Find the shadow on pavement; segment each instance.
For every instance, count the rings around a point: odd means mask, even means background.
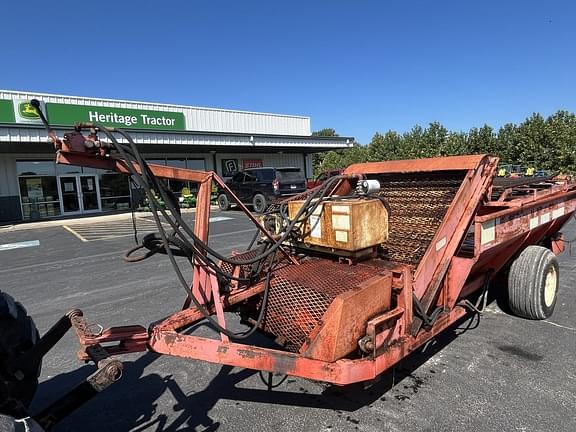
[[[56,431],[81,430],[149,431],[161,432],[176,431],[216,431],[220,426],[218,420],[210,417],[209,412],[221,400],[314,408],[332,410],[338,413],[355,411],[380,399],[385,400],[386,392],[402,383],[403,392],[407,395],[395,394],[396,399],[409,398],[409,393],[416,393],[424,381],[413,373],[429,359],[464,332],[477,326],[479,318],[475,315],[463,319],[405,359],[393,369],[381,375],[379,380],[367,386],[363,383],[341,387],[335,386],[319,387],[316,394],[300,386],[297,392],[278,389],[268,390],[263,378],[262,388],[241,388],[236,385],[259,372],[223,366],[204,390],[187,395],[170,374],[163,376],[155,373],[144,375],[144,370],[161,356],[154,353],[146,353],[136,360],[124,362],[124,375],[120,381],[114,384],[56,427]],[[59,375],[40,384],[38,392],[32,408],[34,412],[76,385],[94,371],[94,366],[84,366],[73,372]],[[168,390],[174,400],[171,413],[158,412],[158,399]],[[288,377],[283,387],[298,385],[299,378]]]

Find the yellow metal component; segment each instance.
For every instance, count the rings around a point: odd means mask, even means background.
[[[353,198],[334,201],[327,201],[320,204],[306,221],[302,221],[303,242],[307,244],[324,247],[336,250],[357,251],[378,245],[388,240],[388,213],[383,203],[377,199]],[[303,201],[298,200],[288,202],[289,217],[293,219],[301,208]]]

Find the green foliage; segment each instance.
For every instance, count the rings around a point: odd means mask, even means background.
[[[515,164],[550,170],[554,172],[571,174],[576,173],[576,114],[565,111],[558,111],[547,118],[535,113],[518,125],[510,123],[504,125],[497,132],[490,126],[486,124],[479,128],[473,128],[466,132],[456,132],[448,130],[438,122],[430,123],[426,129],[418,125],[403,134],[390,130],[383,134],[376,132],[368,146],[356,144],[348,150],[331,151],[319,154],[314,159],[315,175],[328,169],[342,168],[357,162],[405,159],[453,155],[486,153],[498,156],[502,164]],[[317,136],[338,136],[333,129],[324,129],[313,134]]]
[[[321,173],[324,169],[322,167],[324,158],[328,153],[314,153],[312,156],[312,161],[314,176],[316,176]],[[334,129],[330,128],[325,128],[318,131],[312,132],[312,136],[319,137],[337,137],[338,135]]]
[[[343,168],[351,164],[363,162],[369,160],[367,147],[356,144],[353,147],[345,150],[333,151],[325,153],[321,162],[315,169],[315,174],[331,169]]]
[[[318,131],[312,132],[312,136],[329,137],[337,137],[338,135],[334,129],[330,128],[325,128]]]

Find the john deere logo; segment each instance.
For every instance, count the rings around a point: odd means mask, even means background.
[[[21,102],[18,107],[19,114],[22,118],[29,119],[38,119],[39,115],[36,109],[28,102]]]

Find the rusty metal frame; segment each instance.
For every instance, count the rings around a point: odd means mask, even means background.
[[[498,160],[488,154],[403,161],[380,162],[351,165],[344,173],[357,175],[447,171],[465,171],[465,177],[451,205],[426,252],[417,266],[368,261],[367,265],[382,266],[391,274],[395,305],[367,322],[361,348],[366,355],[358,359],[344,359],[328,362],[307,358],[300,354],[234,342],[221,333],[219,340],[179,333],[179,330],[201,320],[204,316],[195,308],[190,308],[190,296],[185,302],[182,310],[151,326],[148,333],[138,326],[113,328],[96,335],[80,331],[81,357],[100,361],[108,356],[124,352],[150,350],[158,353],[259,370],[281,373],[343,385],[373,379],[465,315],[467,311],[457,303],[459,299],[479,289],[485,281],[480,272],[491,265],[495,255],[490,255],[490,249],[511,244],[512,254],[522,246],[549,236],[556,251],[563,248],[562,237],[555,235],[562,224],[576,209],[576,191],[573,185],[561,185],[527,195],[523,200],[491,202],[492,183]],[[215,182],[229,193],[231,197],[265,235],[270,236],[257,220],[215,174],[154,165],[150,166],[155,175],[164,178],[192,181],[199,184],[195,233],[203,240],[208,240],[211,183]],[[202,266],[194,265],[192,292],[223,325],[223,312],[229,307],[262,293],[265,288],[262,282],[247,286],[234,285],[228,294],[220,294],[216,276]],[[128,173],[125,161],[74,152],[59,151],[57,158],[58,163],[82,165]],[[444,311],[431,327],[421,328],[422,323],[413,311],[413,293],[423,304],[427,312],[439,305]],[[481,243],[483,225],[497,219],[506,222],[495,225],[495,242],[489,245]],[[471,257],[458,256],[457,252],[472,227],[474,234],[474,252]],[[530,227],[530,219],[547,213],[556,212],[558,217],[537,227]],[[350,188],[353,182],[346,180],[336,189],[337,194]],[[102,348],[102,343],[120,342],[111,349]],[[297,265],[298,261],[283,250],[291,265]]]
[[[404,160],[396,160],[377,162],[371,162],[355,164],[351,165],[344,170],[344,174],[368,174],[401,173],[430,172],[444,171],[476,170],[488,155],[476,155],[453,156]]]

